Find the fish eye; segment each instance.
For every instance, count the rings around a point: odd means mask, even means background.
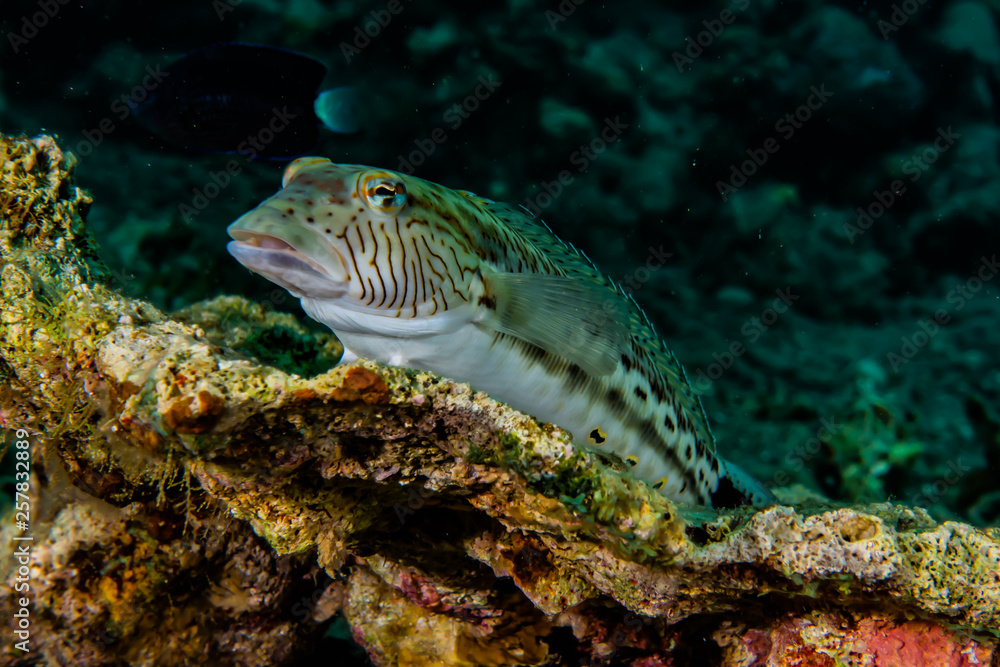
[[[406,200],[406,189],[401,179],[384,172],[377,172],[366,175],[359,182],[359,192],[371,208],[380,213],[388,215],[393,215],[401,210]]]
[[[302,157],[294,160],[287,165],[283,174],[282,183],[282,188],[285,188],[292,179],[305,168],[318,164],[326,163],[330,163],[330,159],[315,157]]]

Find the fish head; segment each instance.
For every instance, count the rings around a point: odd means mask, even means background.
[[[358,165],[336,164],[327,159],[311,157],[294,160],[285,170],[281,190],[229,226],[229,252],[246,267],[280,285],[302,299],[307,312],[338,330],[331,321],[345,319],[331,314],[331,308],[385,318],[432,318],[469,305],[477,298],[479,258],[473,250],[472,226],[463,222],[476,214],[474,200],[427,181],[395,172]]]
[[[343,201],[345,193],[342,180],[331,179],[325,183],[326,192],[314,186],[290,185],[287,177],[280,191],[232,223],[227,230],[232,240],[226,248],[245,267],[284,287],[297,296],[309,295],[321,298],[338,298],[347,291],[348,277],[345,259],[332,235],[336,230],[330,224],[316,222],[316,214],[326,215],[325,207]]]

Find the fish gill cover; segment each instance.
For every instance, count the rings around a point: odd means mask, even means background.
[[[5,2],[0,37],[0,133],[56,138],[4,142],[1,397],[5,549],[25,534],[55,551],[35,551],[26,605],[4,596],[4,619],[26,608],[30,627],[5,630],[2,662],[290,664],[317,650],[355,651],[351,660],[394,664],[433,660],[455,664],[792,664],[788,655],[830,656],[844,664],[988,664],[996,659],[996,533],[1000,512],[1000,348],[997,344],[1000,162],[998,9],[988,2],[777,3],[740,0],[704,4],[565,0],[545,3],[343,2],[274,4],[257,0],[85,5],[48,1]],[[284,163],[270,154],[376,167],[525,208],[584,253],[640,306],[686,371],[722,454],[776,494],[783,507],[730,513],[667,506],[629,478],[630,461],[587,461],[556,426],[539,430],[426,374],[405,376],[365,362],[322,375],[343,349],[329,332],[314,326],[286,291],[246,271],[226,253],[226,226],[279,190]],[[184,132],[215,123],[253,151],[171,141],[137,112],[167,94],[209,101]],[[233,44],[248,45],[262,64],[237,80],[216,69],[204,96],[169,71],[189,54]],[[350,135],[327,132],[310,114],[321,89],[355,89],[360,127]],[[32,493],[30,530],[14,525],[21,487]],[[33,463],[29,481],[16,477],[19,450]],[[157,610],[173,609],[157,638]],[[21,564],[4,556],[14,585]],[[221,103],[234,89],[251,97]],[[29,632],[26,656],[15,632]]]

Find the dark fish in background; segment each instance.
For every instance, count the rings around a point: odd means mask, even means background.
[[[288,158],[308,152],[318,143],[321,124],[334,132],[349,133],[357,130],[357,91],[350,87],[338,88],[316,95],[327,71],[326,65],[308,56],[280,48],[259,45],[231,43],[206,47],[187,54],[166,68],[167,77],[143,101],[135,104],[135,117],[141,125],[163,140],[195,151],[227,153],[238,152],[249,157]]]

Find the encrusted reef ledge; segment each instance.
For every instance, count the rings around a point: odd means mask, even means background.
[[[1000,531],[933,521],[924,511],[895,505],[778,507],[722,513],[674,506],[607,460],[576,447],[560,429],[539,423],[459,384],[432,375],[362,362],[305,378],[337,357],[337,341],[236,297],[222,297],[170,316],[117,292],[82,224],[89,199],[70,182],[71,164],[50,138],[0,138],[2,192],[0,352],[0,425],[29,430],[32,444],[30,592],[13,593],[18,565],[9,553],[0,558],[0,609],[14,610],[22,594],[31,601],[30,654],[4,643],[1,664],[270,665],[292,662],[332,637],[351,635],[379,665],[689,665],[1000,665]],[[5,551],[20,531],[5,517],[2,538]]]

